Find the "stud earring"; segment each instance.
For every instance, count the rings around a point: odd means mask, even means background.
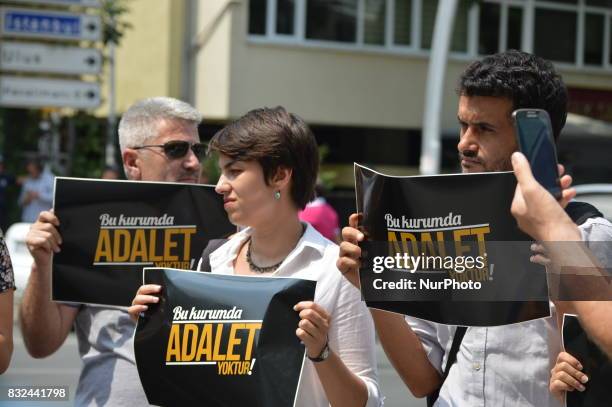
[[[280,191],[276,191],[274,194],[275,201],[276,200],[280,200],[281,196],[281,195]]]

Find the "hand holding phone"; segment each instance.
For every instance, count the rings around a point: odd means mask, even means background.
[[[557,199],[561,199],[562,193],[558,173],[558,164],[554,138],[549,116],[545,110],[539,109],[519,109],[514,111],[512,115],[515,127],[517,139],[520,151],[525,155],[529,162],[535,179]]]

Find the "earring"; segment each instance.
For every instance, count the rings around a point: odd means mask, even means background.
[[[281,195],[280,191],[276,191],[274,194],[275,201],[276,200],[280,200],[281,196]]]

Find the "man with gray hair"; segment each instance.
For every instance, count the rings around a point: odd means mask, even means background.
[[[144,100],[137,102],[128,109],[123,116],[119,125],[119,140],[126,177],[133,180],[147,180],[198,183],[200,167],[198,160],[188,160],[196,157],[192,154],[188,154],[191,149],[195,155],[203,155],[205,148],[199,141],[197,126],[201,120],[201,115],[188,104],[175,99],[158,97]]]
[[[138,376],[133,350],[133,337],[135,326],[126,311],[91,305],[70,305],[53,302],[49,299],[53,253],[59,252],[62,240],[57,228],[60,221],[52,212],[43,210],[27,235],[26,243],[34,259],[33,266],[20,309],[21,328],[27,350],[34,358],[42,358],[53,354],[64,342],[74,323],[81,357],[83,363],[75,398],[75,406],[103,405],[116,406],[138,406],[148,404]],[[125,112],[119,125],[119,141],[126,178],[130,180],[198,183],[199,179],[201,158],[205,151],[204,145],[200,143],[197,128],[202,115],[187,103],[167,97],[157,97],[138,101]]]

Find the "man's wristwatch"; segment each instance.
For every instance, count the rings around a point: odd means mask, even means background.
[[[307,355],[308,359],[312,361],[313,362],[320,362],[324,361],[329,357],[330,351],[328,344],[329,343],[326,343],[320,354],[316,357],[311,357]]]

